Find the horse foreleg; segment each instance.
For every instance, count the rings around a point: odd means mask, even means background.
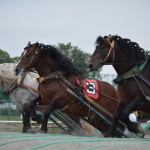
[[[23,104],[22,117],[23,115],[23,128],[22,133],[27,133],[28,129],[32,128],[31,127],[30,122],[30,112],[29,107],[27,103]]]
[[[133,112],[139,110],[140,110],[146,106],[145,102],[143,101],[139,101],[139,99],[134,99],[124,110],[122,113],[122,117],[127,125],[129,130],[129,131],[137,133],[142,133],[143,135],[143,130],[141,126],[140,126],[138,122],[133,122],[129,119],[129,115]]]
[[[112,137],[116,136],[116,131],[118,124],[118,122],[121,116],[122,112],[124,109],[125,108],[122,102],[120,102],[118,107],[116,111],[113,116],[112,123],[110,126],[109,130],[108,131],[105,136],[106,137]]]
[[[46,109],[44,113],[44,117],[43,122],[41,127],[40,132],[42,132],[46,133],[47,131],[47,125],[48,119],[51,114],[52,113],[57,109],[59,109],[59,99],[57,99],[53,100],[53,101]]]
[[[32,120],[35,121],[40,124],[43,122],[43,118],[42,115],[38,114],[37,116],[35,109],[35,105],[36,106],[38,101],[39,101],[40,98],[39,97],[31,101],[29,105],[30,113]]]

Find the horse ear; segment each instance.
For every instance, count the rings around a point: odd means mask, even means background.
[[[100,44],[103,39],[103,37],[99,36],[96,40],[95,44]]]
[[[27,45],[31,45],[30,40]]]
[[[110,36],[108,37],[110,42],[111,44],[114,39],[115,41],[117,36]]]
[[[38,46],[38,42],[34,44],[33,48],[36,49]]]

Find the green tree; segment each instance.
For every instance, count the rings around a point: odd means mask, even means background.
[[[20,56],[16,56],[16,57],[11,58],[13,63],[17,63],[19,61],[21,57]]]
[[[56,47],[66,56],[72,58],[73,62],[75,65],[77,67],[83,71],[84,73],[88,73],[87,63],[89,60],[91,56],[91,54],[84,52],[77,47],[79,46],[72,46],[71,43],[66,44],[60,43],[59,42],[57,46],[54,47]]]
[[[20,57],[15,57],[11,58],[9,54],[7,52],[0,49],[0,64],[5,63],[17,63],[19,61]]]
[[[10,56],[7,52],[0,49],[0,64],[5,63],[11,63],[12,61],[11,57]]]

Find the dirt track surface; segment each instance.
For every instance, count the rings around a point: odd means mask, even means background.
[[[148,137],[144,139],[136,139],[132,138],[128,139],[124,138],[116,139],[118,138],[113,138],[93,137],[80,137],[67,135],[59,134],[30,134],[14,133],[8,132],[10,133],[5,132],[1,132],[0,135],[0,149],[3,150],[29,150],[33,149],[44,150],[94,150],[92,149],[97,150],[101,149],[106,150],[146,150],[150,149],[150,136],[146,136]]]

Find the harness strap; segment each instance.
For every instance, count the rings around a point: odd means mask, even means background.
[[[97,92],[102,96],[108,98],[117,102],[118,103],[120,102],[115,99],[111,97],[105,95],[98,91],[93,87],[96,91]],[[75,73],[88,83],[90,84],[83,76],[76,72]]]
[[[138,81],[134,75],[132,75],[140,89],[146,100],[150,101],[150,97],[145,94],[143,90]]]
[[[10,89],[9,89],[3,93],[5,94],[3,95],[10,95],[10,93],[18,87],[17,80],[11,85]]]
[[[139,66],[135,65],[137,66],[134,67],[129,71],[125,74],[120,76],[124,77],[123,78],[123,79],[127,79],[132,77],[132,75],[135,71],[139,72],[143,72],[142,71],[146,65],[149,59],[148,55],[146,55],[150,52],[146,51],[145,53],[146,57],[146,60]]]
[[[11,85],[10,89],[9,89],[3,93],[5,94],[3,95],[10,95],[10,93],[16,89],[19,85],[17,82],[17,78],[14,83]],[[21,77],[21,81],[19,82],[23,82],[23,81],[26,76],[28,72],[25,72]]]
[[[24,87],[31,90],[32,92],[37,93],[37,90],[33,88],[22,83],[18,84],[22,87]]]
[[[76,90],[76,87],[65,78],[64,77],[62,74],[58,74],[55,76],[58,80],[58,77],[60,79],[71,88],[71,89]]]
[[[58,109],[59,111],[63,111],[67,109],[73,102],[73,100],[71,100],[70,103],[63,107],[62,109]]]
[[[40,78],[40,83],[45,82],[47,80],[56,78],[56,76],[65,75],[66,71],[63,72],[59,70],[58,70],[54,72],[45,76],[41,77]]]
[[[104,108],[98,104],[94,101],[92,100],[94,99],[89,98],[87,95],[83,94],[84,99],[85,99],[98,108],[112,118],[114,116]],[[68,92],[72,95],[77,98],[78,96],[76,94],[66,87],[65,88],[65,84],[64,86],[58,78],[59,83],[66,89],[67,93]],[[125,127],[127,127],[127,125],[123,123],[123,122],[119,120],[119,123],[123,125]],[[80,102],[84,102],[83,98],[82,101],[80,97]]]

